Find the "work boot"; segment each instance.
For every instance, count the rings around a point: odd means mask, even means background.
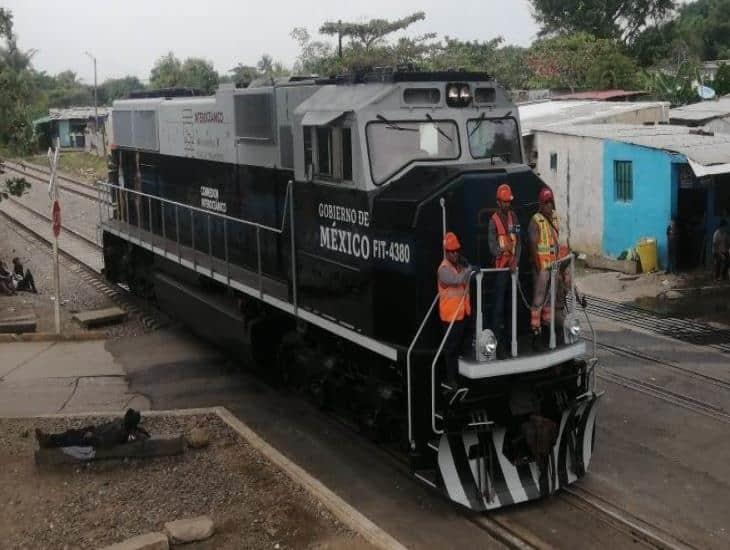
[[[40,448],[52,448],[53,446],[50,435],[43,432],[40,428],[35,428],[35,435],[38,442]]]

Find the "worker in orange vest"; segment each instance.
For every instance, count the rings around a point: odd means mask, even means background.
[[[442,351],[446,368],[446,383],[453,389],[458,388],[458,360],[463,342],[465,327],[465,320],[471,313],[471,307],[469,287],[470,279],[473,268],[460,253],[461,247],[459,240],[453,232],[447,232],[443,238],[444,258],[438,269],[437,282],[439,301],[439,313],[445,332],[451,327],[443,347]]]
[[[550,272],[554,263],[558,259],[559,245],[559,227],[555,209],[554,197],[550,188],[544,186],[538,193],[539,210],[531,219],[528,229],[528,235],[530,255],[533,266],[533,295],[531,311],[531,327],[534,335],[533,344],[536,348],[541,348],[542,344],[539,338],[542,332],[542,325],[549,325],[551,318],[551,308],[549,292]]]
[[[514,199],[511,188],[506,182],[498,187],[496,196],[498,208],[490,220],[488,230],[488,243],[491,255],[494,259],[494,268],[508,268],[514,272],[518,265],[521,252],[520,227],[518,218],[511,209],[511,204]],[[511,323],[507,322],[505,315],[505,296],[508,292],[510,276],[509,272],[498,272],[494,279],[495,290],[493,306],[490,313],[490,327],[498,341],[497,354],[498,358],[507,358],[506,351],[509,347],[504,328],[506,325],[511,331]]]

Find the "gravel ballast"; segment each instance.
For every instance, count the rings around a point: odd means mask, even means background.
[[[277,548],[371,548],[364,540],[336,520],[329,511],[230,429],[217,415],[143,417],[143,424],[152,434],[161,436],[186,433],[197,426],[203,426],[210,435],[210,444],[204,449],[189,449],[184,455],[146,459],[130,459],[51,467],[35,467],[32,454],[37,447],[33,433],[35,427],[52,432],[107,420],[102,418],[0,419],[0,492],[3,496],[3,505],[0,509],[0,531],[3,535],[2,548],[98,548],[144,533],[163,530],[166,522],[206,515],[215,522],[215,534],[211,539],[185,546],[198,549]]]

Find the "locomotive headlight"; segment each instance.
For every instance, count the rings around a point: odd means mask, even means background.
[[[468,86],[462,86],[460,90],[459,91],[459,98],[461,102],[463,105],[467,105],[471,100],[471,94],[470,90]]]
[[[452,85],[448,87],[447,92],[447,97],[450,101],[454,101],[454,102],[459,100],[460,94],[459,87],[456,85]]]
[[[480,359],[484,361],[492,360],[494,358],[498,344],[497,340],[493,332],[487,329],[483,331],[479,340],[479,345]]]

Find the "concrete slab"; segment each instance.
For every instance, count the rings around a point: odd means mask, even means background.
[[[9,334],[20,333],[35,332],[38,322],[38,318],[32,310],[27,311],[17,312],[4,315],[0,318],[0,334]]]
[[[57,342],[47,350],[29,359],[19,368],[6,375],[5,379],[9,381],[62,377],[113,376],[122,376],[124,372],[122,366],[116,363],[112,355],[105,351],[105,341],[86,341],[84,342]],[[26,343],[16,343],[14,344],[0,344],[0,355],[4,356],[6,349],[15,350],[19,347],[30,345]]]
[[[74,314],[72,318],[87,328],[91,328],[121,322],[126,318],[128,312],[118,307],[112,307],[96,310],[84,311]]]
[[[31,342],[27,343],[18,343],[4,344],[0,345],[0,381],[10,372],[18,368],[55,344],[54,342]]]
[[[78,342],[8,343],[0,344],[0,416],[22,416],[66,412],[80,412],[92,410],[118,412],[130,406],[143,410],[150,409],[150,401],[142,395],[130,392],[123,368],[105,348],[105,342],[99,340]]]

